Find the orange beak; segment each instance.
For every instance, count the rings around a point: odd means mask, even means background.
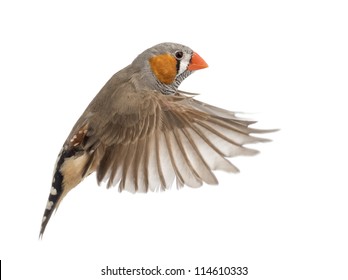
[[[195,52],[193,52],[190,63],[188,66],[188,70],[193,71],[193,70],[197,70],[205,68],[209,67],[208,66],[208,64]]]

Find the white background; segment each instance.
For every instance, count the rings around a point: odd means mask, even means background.
[[[345,1],[146,1],[2,1],[0,5],[1,50],[0,71],[1,172],[0,201],[0,252],[4,279],[117,279],[100,275],[101,268],[124,266],[128,268],[152,267],[192,269],[191,276],[173,277],[158,277],[158,279],[202,279],[192,275],[195,266],[249,266],[249,275],[235,279],[348,279],[348,271],[347,135],[348,11]],[[49,192],[54,164],[59,151],[72,126],[91,100],[113,73],[129,64],[141,51],[165,40],[182,43],[191,47],[207,61],[210,67],[194,74],[182,84],[181,89],[201,93],[198,99],[227,109],[252,113],[251,117],[257,119],[259,128],[281,128],[280,132],[269,135],[273,142],[254,146],[262,152],[257,157],[232,159],[242,172],[238,175],[217,173],[221,185],[143,195],[117,192],[116,188],[108,190],[103,186],[97,188],[95,175],[91,176],[69,194],[49,223],[42,242],[38,238],[41,219]],[[205,276],[203,279],[230,279],[231,276]],[[123,276],[118,279],[133,279]]]

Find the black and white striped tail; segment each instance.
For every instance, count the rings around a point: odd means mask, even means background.
[[[59,154],[54,173],[52,182],[52,186],[50,192],[44,213],[41,224],[40,235],[39,237],[42,238],[43,234],[53,212],[56,210],[59,203],[62,197],[64,190],[63,179],[65,178],[61,172],[61,168],[65,160],[75,155],[76,151],[75,149],[65,150],[63,148],[60,154]]]

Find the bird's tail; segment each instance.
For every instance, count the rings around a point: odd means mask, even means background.
[[[53,213],[58,207],[60,203],[67,193],[79,183],[80,183],[83,178],[86,174],[86,165],[90,165],[91,163],[87,154],[75,149],[69,149],[67,150],[63,148],[58,157],[53,177],[51,189],[41,223],[40,236],[38,237],[42,238],[46,227]]]

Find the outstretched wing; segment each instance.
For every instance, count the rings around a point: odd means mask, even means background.
[[[92,161],[97,162],[96,167],[98,184],[104,180],[108,181],[107,187],[119,184],[120,191],[125,190],[132,192],[144,192],[170,188],[175,178],[178,187],[185,185],[192,187],[198,187],[204,183],[213,184],[219,183],[212,170],[223,170],[229,172],[238,172],[238,169],[226,158],[241,155],[253,155],[258,152],[243,145],[267,140],[250,135],[252,133],[261,133],[270,131],[253,129],[249,127],[252,122],[238,118],[235,113],[203,103],[183,94],[168,96],[155,92],[145,92],[140,94],[136,93],[123,94],[114,105],[113,112],[106,123],[99,123],[100,127],[90,136],[89,141],[94,144],[98,142],[95,155]],[[91,126],[96,127],[97,123]]]

